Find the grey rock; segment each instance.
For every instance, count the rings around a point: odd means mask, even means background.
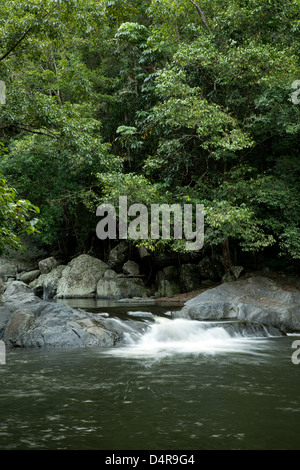
[[[109,266],[101,260],[86,254],[84,254],[75,258],[65,267],[59,280],[58,281],[56,298],[90,298],[95,296],[99,279],[103,277],[105,273],[109,268]]]
[[[13,313],[4,331],[3,340],[6,344],[21,347],[23,346],[22,339],[28,331],[34,322],[34,314],[29,310],[18,310]]]
[[[97,287],[97,298],[108,299],[117,299],[139,297],[145,297],[151,295],[150,289],[146,288],[142,280],[128,277],[118,277],[110,278],[106,277],[99,280]]]
[[[122,329],[119,324],[117,329],[105,324],[105,319],[84,311],[63,304],[45,301],[35,296],[25,284],[15,282],[6,293],[6,299],[0,306],[0,339],[4,340],[7,346],[29,348],[39,347],[48,348],[76,348],[97,346],[102,347],[110,347],[122,340]]]
[[[276,327],[280,327],[285,332],[300,332],[300,291],[298,287],[290,287],[286,280],[269,278],[260,276],[254,276],[227,283],[222,284],[214,288],[210,289],[190,300],[185,304],[181,311],[172,313],[174,317],[181,317],[199,320],[221,320],[234,319],[236,320],[257,322]]]
[[[136,262],[129,260],[123,265],[122,270],[124,274],[132,276],[139,276],[140,274],[140,270],[139,266]]]
[[[47,274],[51,272],[52,270],[58,266],[58,264],[57,260],[53,257],[50,257],[40,261],[38,265],[40,270],[41,274]]]
[[[0,278],[7,281],[8,277],[15,277],[17,272],[17,267],[16,263],[12,262],[6,258],[2,257],[1,259],[0,257]]]
[[[40,270],[35,270],[33,271],[25,272],[20,275],[20,281],[25,282],[23,283],[29,284],[35,280],[39,277],[41,273]]]
[[[3,300],[5,301],[9,299],[13,299],[17,297],[19,297],[24,294],[25,295],[27,294],[31,296],[35,296],[34,295],[32,291],[28,285],[23,282],[19,281],[12,281],[8,286],[5,291],[3,296]]]
[[[106,270],[104,274],[104,278],[116,278],[118,276],[116,272],[114,270],[110,269],[109,269],[107,270]]]
[[[64,265],[59,265],[50,272],[46,274],[42,274],[36,279],[29,284],[29,287],[33,289],[36,294],[40,296],[44,299],[51,299],[55,297],[57,293],[58,283],[66,266]]]
[[[111,250],[110,251],[107,263],[111,269],[118,271],[118,272],[121,271],[123,265],[126,261],[128,254],[128,245],[126,241],[122,241],[115,247]]]

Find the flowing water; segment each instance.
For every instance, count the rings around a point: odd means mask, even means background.
[[[108,349],[52,350],[7,350],[6,365],[0,366],[0,449],[97,449],[112,450],[293,449],[300,449],[300,365],[293,364],[291,347],[296,336],[274,337],[271,331],[261,327],[229,323],[199,322],[183,319],[171,319],[167,306],[139,307],[124,304],[117,307],[106,304],[97,306],[86,303],[87,309],[119,325],[125,331],[124,340],[120,346]]]

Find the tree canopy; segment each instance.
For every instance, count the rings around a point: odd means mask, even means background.
[[[299,46],[300,0],[198,0],[2,0],[0,8],[0,79],[6,83],[6,104],[0,106],[0,138],[7,149],[0,158],[0,171],[4,176],[0,193],[7,203],[18,195],[25,211],[39,207],[40,230],[36,236],[39,242],[67,253],[73,250],[88,250],[96,244],[96,207],[104,201],[115,201],[119,195],[128,195],[130,201],[148,204],[161,202],[205,204],[205,251],[221,250],[226,268],[241,258],[250,260],[255,255],[291,262],[300,258],[299,160],[300,106],[292,96],[296,80],[300,80]],[[3,204],[0,215],[1,247],[13,238],[3,221],[9,219]],[[181,250],[183,246],[171,240],[165,243],[144,243],[153,250]]]

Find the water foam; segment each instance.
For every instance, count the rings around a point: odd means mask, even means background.
[[[114,349],[113,354],[125,356],[161,356],[177,354],[211,354],[233,352],[243,352],[257,354],[263,347],[264,340],[269,336],[266,330],[264,334],[258,334],[258,336],[249,336],[246,329],[243,333],[240,328],[235,332],[232,328],[232,322],[227,324],[220,324],[220,322],[204,322],[185,319],[172,319],[156,317],[154,321],[148,324],[147,331],[134,338],[127,336],[127,343],[125,347],[121,347]]]

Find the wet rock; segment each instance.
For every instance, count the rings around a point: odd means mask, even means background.
[[[6,346],[30,348],[38,347],[49,348],[76,348],[97,346],[102,347],[110,347],[122,340],[122,332],[106,327],[104,319],[96,317],[92,314],[63,304],[45,301],[35,296],[29,287],[23,283],[16,281],[5,291],[5,300],[0,306],[0,339],[5,341]]]
[[[6,344],[21,347],[23,346],[22,339],[24,336],[32,326],[34,322],[34,314],[29,310],[19,310],[13,313],[5,329],[4,334],[2,339]]]
[[[190,300],[185,304],[181,311],[173,313],[174,317],[178,317],[189,318],[199,320],[220,320],[231,319],[253,321],[280,328],[287,332],[300,332],[300,291],[293,281],[288,285],[285,280],[275,279],[259,276],[253,276],[222,284],[214,288],[210,289]]]

